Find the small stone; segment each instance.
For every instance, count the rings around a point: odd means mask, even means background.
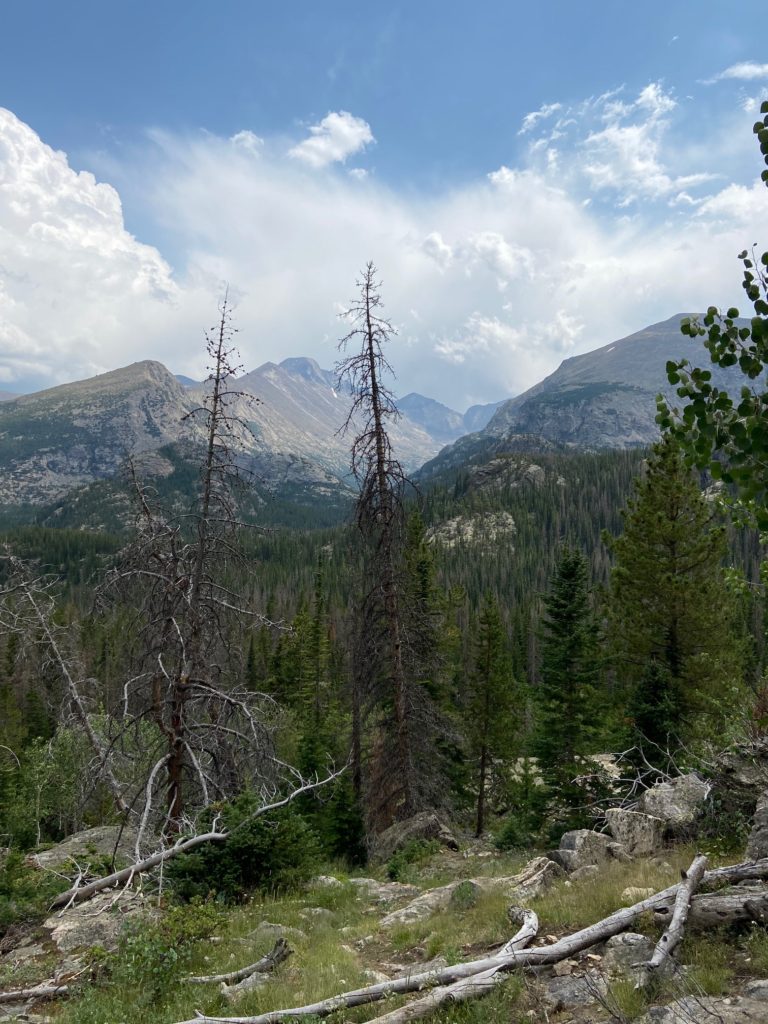
[[[574,963],[568,960],[564,960],[555,964],[553,968],[553,973],[555,977],[562,977],[571,975],[573,973]]]
[[[624,889],[621,894],[621,901],[623,906],[630,906],[640,902],[654,895],[655,891],[652,887],[645,887],[629,886]]]

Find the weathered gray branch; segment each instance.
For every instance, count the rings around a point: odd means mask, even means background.
[[[232,832],[226,830],[205,832],[177,842],[173,846],[158,852],[136,863],[82,886],[75,886],[56,897],[52,903],[52,909],[82,902],[91,898],[99,892],[111,887],[130,883],[135,876],[145,873],[169,860],[210,842],[225,842]],[[326,778],[298,786],[282,799],[260,807],[236,826],[233,832],[268,812],[281,808],[303,794],[317,789],[335,780],[346,769],[346,765],[340,770],[330,773]]]
[[[215,975],[187,977],[184,981],[191,984],[223,983],[227,984],[239,982],[255,974],[269,973],[290,956],[292,952],[286,940],[281,937],[276,942],[272,950],[253,964],[228,973]]]
[[[394,995],[443,986],[451,986],[467,978],[480,982],[475,988],[474,995],[486,994],[497,982],[488,982],[488,976],[507,972],[517,967],[526,968],[556,963],[626,930],[641,913],[655,909],[676,896],[680,882],[628,908],[622,908],[606,918],[549,946],[522,950],[502,951],[493,956],[420,974],[413,974],[344,993],[305,1006],[275,1010],[255,1016],[239,1017],[211,1017],[199,1015],[195,1018],[177,1024],[277,1024],[287,1019],[313,1016],[325,1017],[338,1010],[367,1004]],[[768,877],[768,858],[717,869],[704,874],[703,884]],[[467,986],[466,997],[472,992],[472,986]]]
[[[660,969],[682,940],[693,894],[704,877],[708,857],[699,854],[694,859],[688,872],[684,873],[675,897],[674,909],[671,922],[658,941],[651,958],[648,962],[643,980],[646,984],[652,975]]]
[[[57,998],[68,994],[69,988],[67,984],[57,984],[53,982],[46,982],[30,988],[4,992],[0,993],[0,1004],[12,1003]]]

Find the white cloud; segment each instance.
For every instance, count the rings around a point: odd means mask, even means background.
[[[633,99],[612,93],[562,114],[569,124],[558,146],[561,170],[553,173],[540,151],[467,184],[427,196],[393,190],[373,176],[362,185],[339,167],[318,175],[313,164],[287,158],[279,140],[267,138],[254,150],[240,139],[160,134],[128,156],[115,172],[130,183],[134,218],[157,223],[164,239],[164,257],[126,232],[117,191],[74,169],[9,112],[0,117],[0,373],[12,384],[39,375],[41,384],[80,377],[143,358],[158,358],[177,372],[199,376],[204,362],[201,340],[225,280],[238,295],[238,339],[247,368],[292,355],[311,355],[326,367],[333,363],[341,330],[337,315],[354,295],[356,274],[369,258],[380,268],[386,312],[402,327],[389,355],[399,374],[398,391],[416,390],[462,408],[471,401],[496,399],[528,387],[556,368],[563,356],[589,350],[680,311],[739,301],[741,276],[734,254],[755,239],[768,238],[768,189],[750,183],[759,170],[759,154],[745,148],[747,176],[728,177],[708,196],[701,150],[683,160],[671,119],[683,115],[666,93],[652,90]],[[624,153],[614,179],[597,190],[587,170],[591,163],[611,163],[607,153]],[[637,197],[630,218],[597,201],[602,192],[621,203],[629,193]],[[594,135],[635,126],[641,136],[608,134],[596,145]],[[637,148],[649,139],[654,145],[650,163]],[[741,110],[742,129],[748,137],[751,121]]]
[[[253,132],[248,130],[241,130],[232,136],[230,140],[233,144],[253,153],[258,153],[264,144],[264,140]]]
[[[424,239],[421,245],[422,251],[434,260],[437,265],[444,271],[453,262],[454,254],[451,246],[446,243],[439,232],[433,231],[428,234]]]
[[[315,168],[322,168],[336,162],[343,162],[350,156],[360,151],[375,140],[370,127],[366,121],[345,111],[331,112],[316,125],[310,127],[310,137],[289,150],[289,155]]]
[[[119,195],[109,184],[98,183],[92,174],[71,169],[64,154],[50,148],[29,128],[8,111],[0,108],[0,347],[5,370],[14,379],[42,375],[54,380],[67,378],[69,361],[77,373],[96,372],[110,362],[109,347],[129,353],[131,344],[152,322],[157,329],[179,300],[179,292],[168,265],[155,248],[140,243],[125,229]],[[156,343],[160,338],[151,331],[146,335]]]
[[[745,61],[730,66],[711,79],[707,80],[707,85],[719,81],[731,79],[747,81],[751,81],[768,78],[768,63],[759,64],[751,61]]]
[[[557,112],[562,109],[562,104],[558,102],[549,104],[545,104],[537,110],[529,113],[525,115],[520,129],[517,135],[522,135],[531,131],[543,120],[550,118]]]

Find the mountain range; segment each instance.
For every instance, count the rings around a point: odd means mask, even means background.
[[[646,446],[657,437],[655,398],[658,392],[670,393],[665,371],[666,360],[686,357],[697,363],[706,355],[700,343],[679,333],[679,315],[595,350],[565,360],[555,372],[526,392],[501,403],[473,407],[462,414],[415,392],[397,400],[401,416],[389,427],[393,447],[407,471],[426,481],[465,466],[479,466],[509,452]],[[91,378],[0,402],[0,506],[8,516],[14,510],[53,507],[62,515],[77,495],[115,477],[130,454],[150,477],[189,487],[190,449],[203,442],[202,426],[188,415],[202,403],[205,384],[174,375],[158,362],[144,361]],[[334,374],[307,357],[266,363],[236,379],[233,386],[240,394],[233,412],[249,426],[239,437],[241,464],[253,474],[258,503],[278,498],[312,507],[349,503],[355,493],[348,469],[350,436],[342,431],[350,406],[350,393],[338,389]],[[713,370],[713,383],[727,385],[739,372]]]
[[[709,358],[700,340],[680,334],[680,321],[685,314],[679,314],[595,350],[564,360],[554,372],[525,392],[500,404],[486,426],[457,440],[422,468],[418,475],[423,481],[468,464],[477,464],[506,451],[625,448],[649,446],[658,437],[656,397],[660,392],[674,402],[675,392],[666,379],[666,361],[686,358],[696,365],[709,365]],[[738,367],[726,369],[712,366],[712,384],[731,388],[740,376]]]
[[[85,380],[10,399],[0,404],[0,506],[9,509],[67,502],[74,491],[114,477],[129,455],[140,463],[143,472],[156,479],[169,479],[189,456],[189,447],[203,443],[202,426],[189,414],[203,402],[206,383],[175,376],[157,361],[144,361]],[[247,425],[238,436],[239,459],[265,498],[290,498],[312,504],[334,495],[351,498],[353,492],[349,475],[349,450],[355,423],[343,431],[351,404],[349,392],[337,389],[335,375],[308,358],[288,358],[278,364],[269,362],[235,379],[232,413]],[[400,417],[389,426],[393,446],[407,471],[416,469],[464,431],[462,416],[434,401],[415,394],[404,399]],[[496,406],[488,406],[484,418],[489,420]],[[482,406],[471,413],[483,418]]]

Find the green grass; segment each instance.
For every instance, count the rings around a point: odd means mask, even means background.
[[[501,890],[480,893],[477,900],[439,912],[424,921],[383,930],[378,923],[387,909],[373,904],[355,887],[345,882],[338,887],[312,886],[288,896],[257,898],[242,906],[222,910],[214,926],[217,941],[206,938],[189,942],[181,968],[164,980],[164,949],[139,950],[140,977],[120,969],[103,975],[58,1009],[57,1024],[164,1024],[194,1018],[196,1011],[215,1016],[249,1016],[278,1008],[306,1004],[371,983],[373,971],[394,975],[393,963],[412,969],[440,955],[450,963],[482,956],[508,938],[512,929],[507,914],[509,897]],[[530,906],[540,915],[541,935],[568,933],[597,921],[621,906],[621,891],[629,885],[660,889],[678,881],[680,868],[689,866],[694,851],[682,846],[665,852],[666,863],[608,863],[596,877],[582,883],[559,883]],[[656,1001],[666,1001],[689,993],[722,994],[740,977],[768,975],[768,935],[757,927],[738,942],[719,935],[690,934],[682,945],[680,960],[688,966],[653,994]],[[513,977],[486,999],[443,1008],[434,1018],[436,1024],[519,1024],[544,1018],[536,984],[522,977]],[[180,982],[185,975],[223,973],[254,961],[270,949],[275,937],[258,930],[261,921],[283,925],[294,953],[263,986],[230,1005],[215,986],[188,986]],[[414,868],[423,887],[474,875],[507,876],[520,868],[521,857],[466,858],[440,853]],[[629,981],[612,980],[604,1004],[621,1024],[636,1020],[647,1009],[647,997]],[[359,1024],[401,1005],[407,997],[390,997],[382,1003],[350,1009],[331,1019],[331,1024]],[[648,914],[635,928],[655,937],[661,931]],[[552,1024],[568,1018],[548,1010]],[[194,937],[196,924],[194,919],[186,932]],[[144,975],[157,982],[153,993]],[[328,913],[311,914],[312,907]]]

